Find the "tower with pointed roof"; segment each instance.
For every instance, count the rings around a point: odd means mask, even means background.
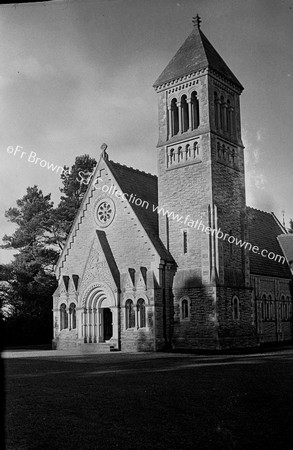
[[[161,239],[174,258],[178,266],[173,288],[174,300],[174,344],[182,347],[183,335],[193,336],[194,345],[221,346],[228,325],[224,319],[225,313],[232,308],[234,296],[241,305],[243,318],[251,307],[251,291],[249,287],[249,261],[246,250],[235,245],[235,239],[246,239],[244,163],[241,134],[239,97],[244,88],[200,29],[200,17],[195,16],[193,30],[154,84],[159,100],[158,182],[159,202],[159,233]],[[252,333],[249,323],[240,331],[232,322],[233,333],[240,332],[250,340]],[[186,322],[182,321],[182,301],[186,298],[191,309]]]
[[[200,29],[200,18],[196,16],[192,32],[154,84],[159,100],[158,177],[120,164],[108,158],[106,143],[101,146],[102,153],[93,174],[87,181],[88,187],[56,267],[58,286],[53,297],[54,336],[53,347],[58,349],[77,348],[84,352],[96,353],[113,349],[127,351],[156,351],[168,349],[217,349],[255,346],[261,343],[292,339],[292,276],[285,258],[291,264],[290,250],[293,246],[284,228],[274,215],[246,207],[245,202],[244,159],[241,135],[239,98],[243,87]]]

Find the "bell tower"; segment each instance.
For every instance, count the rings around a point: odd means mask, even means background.
[[[173,288],[174,304],[174,346],[179,348],[185,345],[187,334],[192,342],[188,347],[219,348],[230,344],[228,336],[238,331],[242,339],[253,334],[251,327],[251,291],[249,287],[249,258],[245,249],[236,244],[236,239],[245,241],[247,237],[243,145],[241,137],[240,110],[239,98],[244,88],[200,29],[201,20],[198,14],[193,20],[193,30],[154,84],[158,96],[159,110],[158,169],[159,212],[159,231],[161,239],[174,258],[178,266]]]

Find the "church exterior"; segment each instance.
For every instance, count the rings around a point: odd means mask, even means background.
[[[113,349],[125,351],[157,351],[175,349],[217,349],[254,347],[266,342],[275,342],[292,339],[292,299],[291,286],[292,274],[279,242],[278,235],[286,235],[286,231],[273,214],[245,207],[244,149],[241,137],[240,108],[239,100],[243,87],[202,32],[197,16],[192,32],[154,84],[158,96],[159,114],[159,139],[157,149],[158,177],[111,161],[104,147],[56,268],[59,284],[53,298],[54,332],[53,347],[58,349],[75,348],[94,353]]]

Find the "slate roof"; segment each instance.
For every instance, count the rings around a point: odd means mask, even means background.
[[[203,33],[196,25],[192,32],[188,37],[172,59],[154,84],[154,87],[161,85],[172,80],[208,67],[208,68],[212,69],[242,90],[243,90],[243,86],[241,84]]]
[[[283,230],[275,218],[271,213],[264,212],[253,208],[247,207],[249,237],[249,241],[252,245],[256,245],[259,247],[260,251],[264,249],[268,250],[268,252],[273,252],[277,255],[283,255],[282,249],[278,241],[277,237],[283,233]],[[291,273],[286,262],[283,264],[277,261],[271,260],[258,254],[256,254],[251,251],[249,252],[250,260],[250,272],[253,274],[284,278],[291,278]]]
[[[158,224],[158,214],[153,211],[153,205],[157,206],[158,202],[158,186],[157,177],[148,173],[108,160],[106,162],[114,176],[122,191],[130,195],[132,194],[143,201],[147,201],[150,205],[148,207],[135,205],[135,203],[129,202],[131,206],[146,232],[161,258],[166,261],[174,263],[174,260],[163,244],[159,237]]]

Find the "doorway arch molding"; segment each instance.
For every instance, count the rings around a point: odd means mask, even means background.
[[[100,282],[96,282],[89,285],[82,295],[80,311],[80,334],[84,343],[101,343],[106,342],[111,344],[114,348],[118,348],[118,309],[115,295],[110,287],[106,283]],[[109,311],[111,315],[109,317]]]
[[[81,306],[83,308],[100,308],[103,302],[103,307],[107,306],[108,307],[113,307],[117,306],[115,296],[111,288],[105,283],[100,282],[96,282],[90,284],[84,292],[82,297]]]

